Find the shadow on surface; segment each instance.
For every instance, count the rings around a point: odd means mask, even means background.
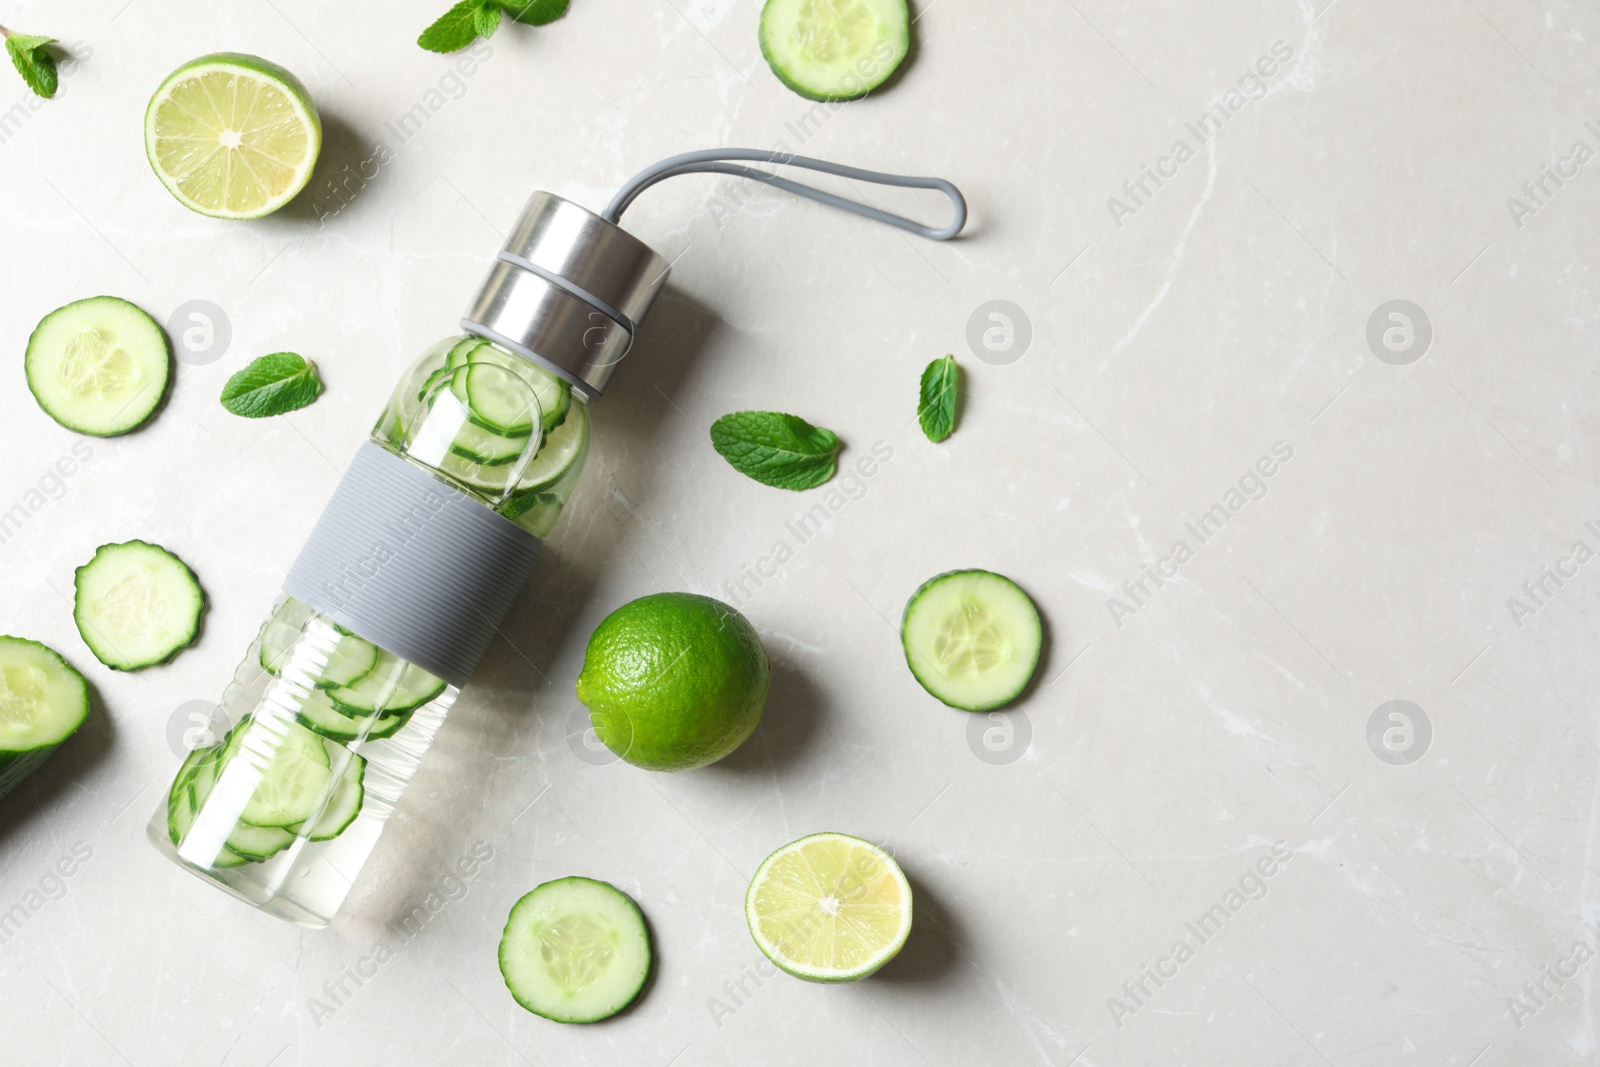
[[[906,869],[907,878],[912,887],[913,907],[913,924],[908,940],[899,954],[874,975],[870,980],[903,985],[927,984],[944,979],[957,963],[960,955],[961,933],[958,922],[913,870]]]
[[[779,774],[795,763],[818,733],[828,711],[822,694],[808,676],[795,666],[779,659],[771,659],[771,681],[766,705],[759,728],[743,745],[719,762],[710,765],[710,769],[726,772],[744,773],[769,769]]]

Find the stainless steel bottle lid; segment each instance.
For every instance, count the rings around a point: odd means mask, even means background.
[[[543,366],[570,382],[587,401],[602,394],[615,368],[630,347],[635,330],[665,283],[671,267],[665,259],[621,228],[582,207],[547,192],[537,192],[531,199],[462,322],[461,329],[495,342]]]

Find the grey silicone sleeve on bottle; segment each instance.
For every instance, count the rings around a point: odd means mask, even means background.
[[[370,441],[361,447],[289,574],[284,591],[363,638],[459,687],[467,682],[530,571],[541,542],[508,519],[420,467]]]

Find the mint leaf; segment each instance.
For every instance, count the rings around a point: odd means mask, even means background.
[[[449,53],[469,46],[479,34],[478,19],[480,12],[488,5],[485,0],[461,0],[422,33],[417,40],[418,45],[427,50],[440,53]]]
[[[499,6],[515,21],[529,25],[544,25],[559,19],[568,12],[570,0],[496,0]]]
[[[49,45],[58,43],[54,38],[13,34],[7,34],[6,39],[6,49],[14,65],[32,91],[42,98],[52,98],[58,89],[59,81],[55,57],[46,49]]]
[[[485,2],[475,11],[475,25],[477,35],[486,39],[493,36],[501,24],[502,18],[502,10],[493,3]]]
[[[283,414],[310,405],[324,390],[314,364],[297,354],[285,352],[260,357],[229,379],[221,394],[221,404],[233,414],[249,418],[260,418]]]
[[[960,370],[952,354],[929,363],[921,376],[918,418],[923,431],[930,441],[936,443],[944,441],[954,432],[960,388]]]
[[[841,446],[838,437],[827,429],[815,427],[797,416],[774,412],[748,411],[729,414],[717,419],[710,431],[713,446],[736,470],[766,485],[795,490],[814,488],[830,480],[836,472],[836,458]]]

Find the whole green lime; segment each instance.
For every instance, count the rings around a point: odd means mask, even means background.
[[[578,698],[588,707],[596,734],[612,751],[631,764],[652,770],[675,771],[704,766],[729,755],[757,729],[770,683],[770,663],[757,633],[746,618],[729,605],[709,597],[685,593],[661,593],[633,600],[604,619],[590,638],[583,667],[576,684]]]

